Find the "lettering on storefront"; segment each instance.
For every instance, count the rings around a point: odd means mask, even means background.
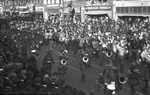
[[[88,7],[85,9],[90,10],[95,10],[100,8],[98,7]]]
[[[113,8],[110,6],[85,6],[85,10],[87,11],[96,10],[111,10]]]
[[[43,11],[45,9],[43,8],[36,8],[36,11]]]

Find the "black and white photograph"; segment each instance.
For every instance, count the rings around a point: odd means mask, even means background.
[[[44,95],[150,95],[150,20],[150,0],[0,0],[0,94],[18,94],[22,95],[26,94],[37,95],[39,94]]]

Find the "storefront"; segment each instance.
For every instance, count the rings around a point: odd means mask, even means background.
[[[45,5],[44,18],[47,19],[50,17],[48,16],[55,15],[59,15],[60,13],[59,9],[60,9],[59,5],[54,5],[56,6],[52,5]]]
[[[37,18],[43,18],[44,11],[44,7],[35,7],[35,10],[37,14]]]
[[[138,2],[136,1],[115,1],[114,4],[114,10],[113,8],[114,12],[114,19],[117,20],[118,18],[125,19],[123,18],[130,19],[128,18],[134,19],[138,18],[143,19],[150,18],[150,8],[149,4],[150,6],[150,1],[148,0],[143,0],[145,1],[139,0]]]
[[[102,16],[107,16],[111,18],[113,17],[113,16],[112,6],[110,5],[87,5],[85,6],[84,7],[82,13],[83,17],[82,15],[83,20],[88,16],[92,17],[93,18],[98,18]]]
[[[73,15],[80,17],[81,17],[81,7],[79,6],[73,6],[73,8],[70,9],[69,7],[64,8],[64,16],[68,16],[72,14],[70,13],[74,7],[75,12],[75,14]]]

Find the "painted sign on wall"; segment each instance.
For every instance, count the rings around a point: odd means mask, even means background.
[[[93,10],[91,11],[96,10],[111,10],[113,8],[110,6],[85,6],[85,10],[88,11],[90,11]]]

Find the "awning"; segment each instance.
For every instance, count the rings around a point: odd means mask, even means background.
[[[117,16],[137,16],[148,17],[149,15],[137,14],[117,14]]]
[[[50,14],[58,14],[59,12],[59,10],[54,8],[52,9],[47,9],[47,13]]]
[[[109,14],[106,12],[96,13],[95,11],[95,13],[89,12],[84,14],[89,15],[98,15]]]
[[[98,15],[107,14],[111,11],[86,11],[85,14],[88,15]]]

